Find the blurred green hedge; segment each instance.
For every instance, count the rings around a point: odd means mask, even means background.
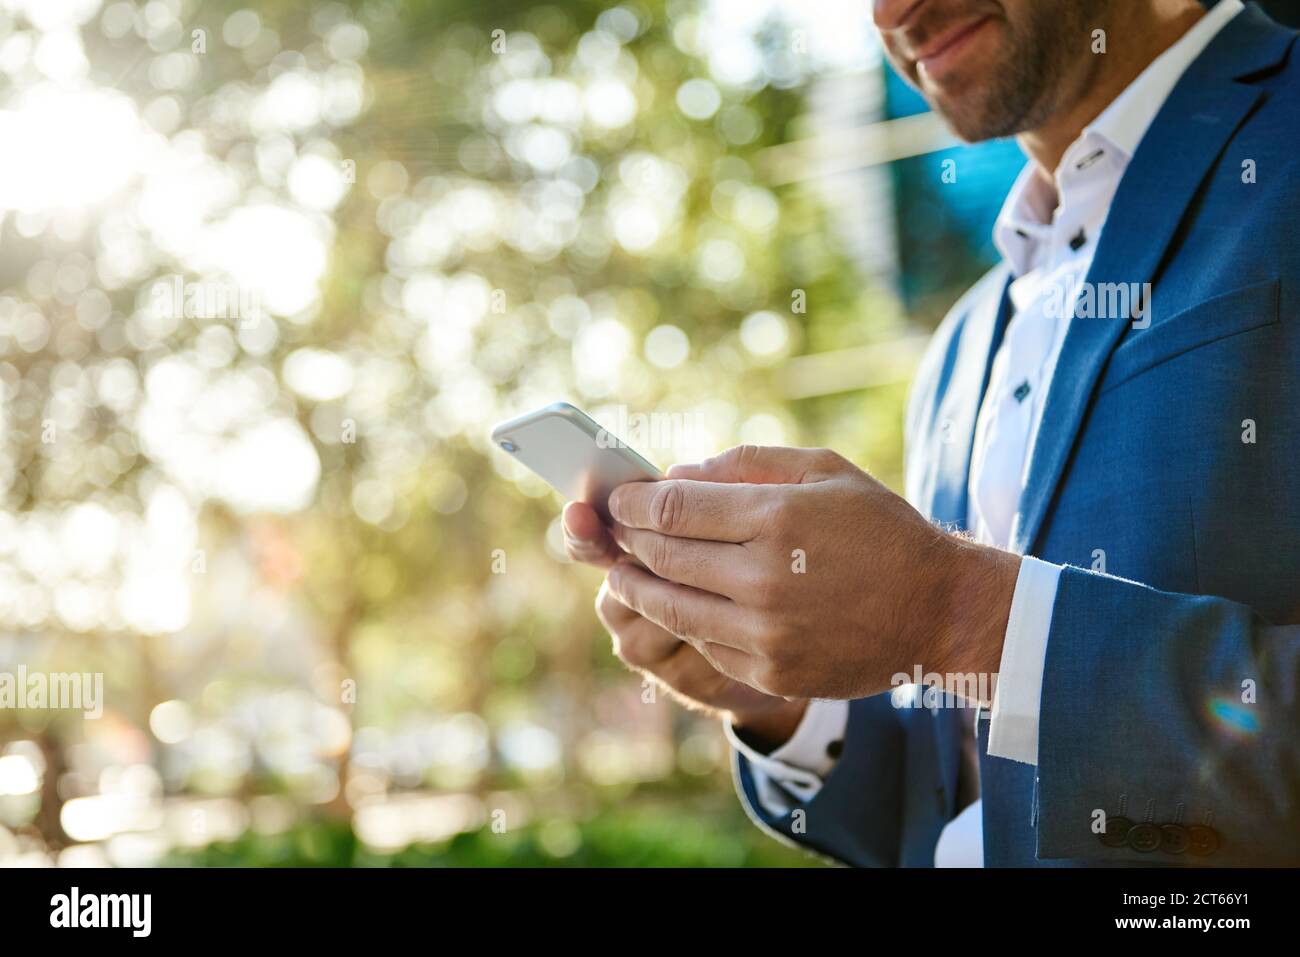
[[[723,807],[700,809],[671,804],[632,807],[577,823],[561,819],[535,822],[500,835],[489,828],[463,833],[439,845],[413,845],[392,855],[377,853],[361,844],[347,823],[312,820],[283,833],[268,835],[248,831],[236,841],[216,843],[199,850],[172,854],[164,863],[168,866],[331,867],[820,867],[820,859],[775,841]]]

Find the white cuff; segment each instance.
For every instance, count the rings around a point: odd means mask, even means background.
[[[839,753],[834,743],[843,741],[847,726],[849,707],[847,700],[813,700],[809,704],[800,723],[789,740],[769,754],[760,753],[740,739],[730,722],[724,722],[724,732],[730,744],[748,760],[757,792],[764,809],[773,814],[785,814],[792,808],[787,792],[802,803],[812,800],[820,790],[825,776],[834,768]]]
[[[1047,647],[1061,566],[1026,556],[1022,560],[1015,589],[1007,627],[991,712],[988,743],[988,755],[1037,765],[1040,699]]]

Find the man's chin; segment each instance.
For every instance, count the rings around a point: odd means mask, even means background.
[[[1016,122],[1003,114],[982,98],[976,99],[968,93],[959,100],[930,94],[927,98],[937,114],[956,137],[967,143],[974,143],[1012,135],[1018,131]]]

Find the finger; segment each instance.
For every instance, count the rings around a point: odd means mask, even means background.
[[[800,484],[825,478],[843,466],[845,460],[829,450],[744,445],[733,448],[700,463],[676,465],[669,469],[668,477],[718,483],[786,484]]]
[[[760,533],[763,525],[763,507],[768,494],[754,485],[729,485],[681,480],[666,480],[654,483],[628,483],[615,488],[609,499],[609,509],[614,520],[628,527],[644,529],[676,537],[735,543],[750,541]]]
[[[747,667],[748,657],[733,649],[711,643],[704,643],[708,656],[687,642],[678,642],[679,651],[646,671],[690,702],[725,711],[749,701],[752,693],[737,676],[729,673],[728,668],[734,666],[741,671]],[[713,652],[722,652],[721,657]]]
[[[651,668],[667,660],[680,650],[689,646],[657,625],[642,617],[615,597],[605,581],[598,592],[596,605],[597,615],[610,633],[614,644],[614,653],[632,668]]]
[[[736,699],[741,700],[753,680],[753,670],[757,659],[739,650],[713,642],[700,641],[695,644],[680,639],[623,604],[613,593],[606,582],[602,584],[597,603],[597,614],[610,632],[615,655],[632,669],[661,681],[672,691],[684,696],[684,703],[705,703],[707,707],[728,709]]]
[[[702,694],[704,684],[730,678],[743,682],[749,677],[756,660],[744,652],[715,642],[699,641],[693,644],[677,637],[622,603],[604,583],[598,596],[597,611],[612,637],[614,654],[632,669],[652,676],[691,699],[707,700],[710,706],[725,706],[725,702],[716,701],[717,694]]]
[[[688,647],[697,654],[714,670],[724,676],[754,687],[752,678],[758,659],[738,649],[713,642],[703,642]]]
[[[630,668],[658,676],[684,651],[695,652],[691,645],[669,634],[651,621],[635,615],[633,620],[617,632],[612,632],[614,654]]]
[[[753,559],[744,546],[738,544],[673,537],[652,531],[628,527],[616,522],[611,530],[615,542],[626,551],[640,560],[645,567],[659,577],[677,583],[694,587],[739,601],[747,591],[747,570]]]
[[[610,569],[607,579],[610,590],[618,600],[642,616],[679,638],[690,641],[698,647],[703,642],[714,642],[745,650],[738,628],[742,615],[735,603],[718,595],[663,580],[629,562],[618,562]]]
[[[566,551],[572,560],[606,569],[623,554],[593,507],[581,502],[569,502],[563,511],[562,520]]]

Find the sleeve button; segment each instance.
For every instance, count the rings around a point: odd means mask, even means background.
[[[1161,829],[1152,823],[1141,823],[1132,827],[1127,834],[1127,844],[1135,851],[1146,853],[1156,850],[1162,843]]]
[[[1128,818],[1120,816],[1106,818],[1106,830],[1099,835],[1101,842],[1108,847],[1116,848],[1125,846],[1128,833],[1134,826],[1133,822]]]
[[[1192,854],[1200,856],[1207,856],[1214,853],[1219,847],[1221,842],[1217,831],[1207,825],[1193,825],[1188,828],[1188,849]]]
[[[1187,829],[1177,824],[1166,824],[1161,826],[1161,845],[1160,849],[1164,852],[1174,854],[1182,854],[1187,850],[1189,841]]]

